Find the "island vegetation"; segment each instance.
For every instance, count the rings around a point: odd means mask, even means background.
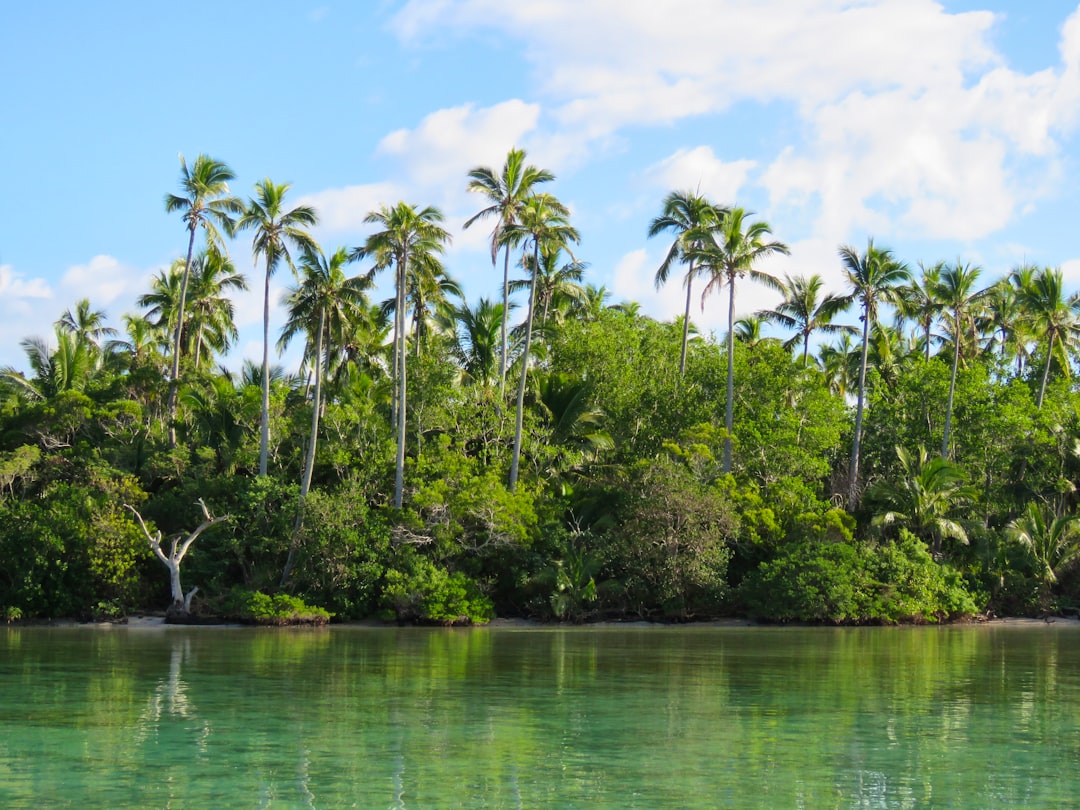
[[[820,276],[770,276],[761,260],[788,249],[754,213],[691,192],[673,191],[641,230],[665,245],[655,283],[685,286],[686,312],[674,322],[658,322],[592,284],[569,209],[555,196],[555,177],[513,149],[500,167],[476,167],[463,181],[476,195],[478,213],[463,226],[490,229],[492,295],[470,302],[442,258],[453,231],[438,208],[396,201],[368,213],[373,232],[359,245],[318,245],[310,234],[319,212],[290,202],[290,186],[264,179],[246,201],[232,195],[230,167],[204,154],[181,166],[179,190],[164,201],[186,232],[186,253],[157,275],[119,326],[86,299],[60,313],[52,333],[22,340],[28,372],[7,367],[0,374],[0,614],[7,621],[62,617],[113,618],[148,609],[279,622],[374,617],[421,623],[479,623],[501,615],[564,621],[635,618],[684,621],[731,615],[771,621],[873,622],[940,621],[988,613],[1032,615],[1068,611],[1080,603],[1078,496],[1080,401],[1070,374],[1080,339],[1080,297],[1067,291],[1060,269],[1021,265],[994,275],[963,260],[911,264],[879,244],[837,246],[847,289],[827,292]],[[264,363],[232,370],[221,364],[237,337],[231,296],[249,285],[230,255],[250,249],[264,272]],[[737,293],[747,284],[767,284],[783,295],[777,307],[736,321]],[[720,339],[696,333],[689,317],[698,305],[726,310],[727,329]],[[270,278],[290,273],[285,323],[271,323]],[[286,370],[272,363],[272,351],[301,343],[302,366]],[[393,278],[393,298],[372,300],[378,274]]]

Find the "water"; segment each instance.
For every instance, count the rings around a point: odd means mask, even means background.
[[[981,627],[862,629],[718,628],[397,630],[340,628],[306,631],[215,629],[0,628],[0,808],[672,808],[1054,808],[1080,805],[1080,630],[1073,627]]]

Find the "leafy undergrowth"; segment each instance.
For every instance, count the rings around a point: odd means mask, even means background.
[[[224,613],[228,619],[247,624],[274,626],[311,625],[318,626],[327,624],[334,614],[322,608],[306,604],[302,599],[284,594],[269,595],[259,592],[237,589],[231,593],[224,607]]]

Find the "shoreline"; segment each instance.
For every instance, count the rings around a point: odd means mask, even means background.
[[[579,624],[565,624],[518,618],[497,618],[486,624],[457,627],[402,625],[375,620],[357,620],[315,627],[304,625],[282,627],[246,625],[238,623],[204,624],[167,624],[163,615],[135,615],[116,622],[84,622],[73,619],[16,622],[6,625],[7,629],[69,629],[158,631],[173,630],[299,630],[378,630],[441,629],[464,630],[602,630],[639,629],[673,630],[706,628],[725,629],[743,628],[764,629],[812,628],[847,629],[887,628],[894,629],[923,628],[988,627],[1034,628],[1043,627],[1080,628],[1080,617],[999,617],[934,624],[926,623],[911,623],[892,625],[839,625],[796,623],[785,624],[761,622],[736,618],[680,623],[651,622],[642,620],[626,621],[602,621]]]

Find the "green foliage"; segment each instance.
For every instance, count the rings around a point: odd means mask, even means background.
[[[309,605],[299,598],[285,594],[268,595],[263,593],[241,589],[234,589],[226,600],[223,610],[228,618],[251,624],[268,625],[326,624],[334,614],[322,608]]]
[[[897,542],[878,545],[854,542],[805,541],[786,547],[776,559],[766,563],[743,584],[742,594],[751,616],[767,620],[843,623],[895,623],[901,621],[936,621],[977,613],[978,607],[955,569],[935,563],[922,544],[910,532],[902,531]]]
[[[401,547],[393,568],[386,572],[382,603],[388,615],[400,622],[415,622],[448,625],[471,624],[483,624],[494,618],[494,609],[490,600],[480,592],[476,584],[460,571],[450,572],[415,552],[410,546]]]

